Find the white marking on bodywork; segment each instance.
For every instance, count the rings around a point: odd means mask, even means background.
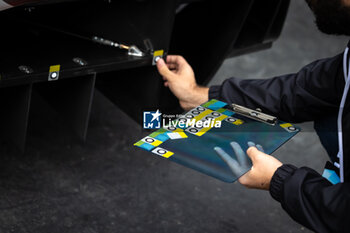
[[[7,9],[12,7],[14,7],[8,4],[2,0],[0,0],[0,11],[6,10]]]

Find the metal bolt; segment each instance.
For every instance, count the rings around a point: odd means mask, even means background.
[[[86,66],[87,64],[87,62],[81,58],[77,57],[74,57],[76,58],[73,58],[73,62],[81,66]]]
[[[53,79],[56,79],[57,77],[57,73],[55,72],[54,71],[51,75],[52,80]]]
[[[296,131],[296,128],[292,126],[291,126],[287,128],[291,131]]]
[[[250,115],[254,117],[256,117],[260,114],[257,112],[251,112]]]
[[[33,73],[33,69],[31,67],[23,65],[19,66],[18,65],[18,69],[22,72],[26,74],[30,74]]]
[[[157,58],[156,56],[154,60],[155,62],[156,64],[160,59],[160,57],[158,55]]]
[[[35,10],[35,7],[26,7],[24,10],[30,13]]]

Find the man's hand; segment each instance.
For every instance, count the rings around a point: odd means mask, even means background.
[[[196,82],[194,73],[191,67],[182,56],[169,55],[167,58],[167,63],[165,63],[163,59],[159,59],[157,63],[157,68],[160,74],[163,76],[164,84],[167,88],[168,86],[172,92],[179,100],[181,107],[186,110],[196,107],[201,104],[208,101],[208,94],[209,88],[203,87],[198,86]]]
[[[248,147],[247,154],[252,161],[253,165],[251,169],[241,177],[242,173],[247,169],[248,164],[244,152],[239,144],[233,141],[230,145],[235,153],[238,161],[237,161],[230,156],[219,147],[215,147],[214,149],[217,153],[228,165],[232,171],[236,176],[241,176],[238,181],[243,185],[249,188],[261,189],[268,190],[270,186],[270,182],[275,172],[282,164],[280,161],[273,157],[264,153],[263,149],[260,145],[256,145],[252,142],[248,142]]]

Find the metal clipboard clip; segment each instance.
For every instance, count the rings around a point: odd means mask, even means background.
[[[260,109],[253,110],[236,104],[231,104],[233,111],[239,114],[252,119],[274,126],[277,122],[277,117],[272,116],[264,113],[262,113]]]

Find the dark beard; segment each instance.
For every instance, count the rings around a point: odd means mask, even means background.
[[[312,10],[316,18],[315,22],[319,30],[327,34],[344,35],[350,35],[350,7],[345,6],[342,4],[342,0],[306,0],[306,1]]]

